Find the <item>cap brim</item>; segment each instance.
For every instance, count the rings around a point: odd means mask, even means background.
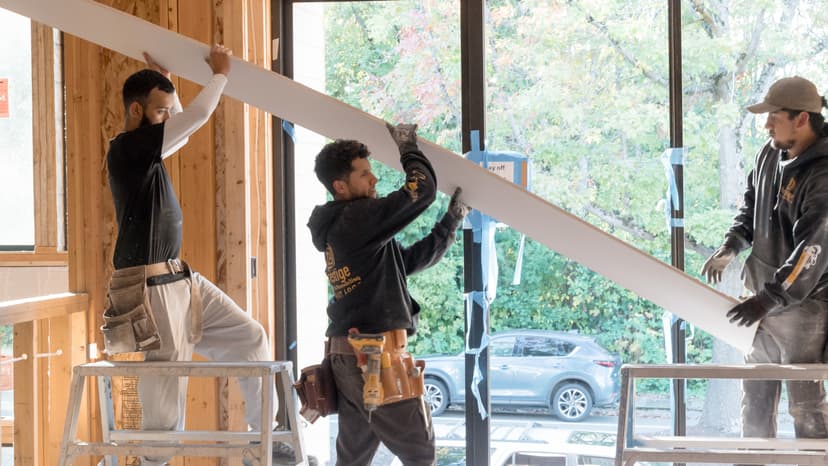
[[[772,105],[765,102],[760,103],[756,104],[746,107],[749,112],[757,114],[768,113],[780,110],[782,107]]]

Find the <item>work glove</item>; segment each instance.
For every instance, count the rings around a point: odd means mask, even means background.
[[[458,220],[464,219],[466,215],[470,212],[471,208],[464,202],[460,198],[462,192],[462,188],[457,187],[454,192],[450,200],[447,211],[450,214]]]
[[[722,273],[727,266],[736,256],[736,251],[727,246],[721,246],[707,259],[700,270],[700,274],[706,278],[708,282],[715,284],[719,283],[721,281]]]
[[[764,293],[760,293],[734,306],[726,315],[730,319],[730,323],[735,323],[739,326],[750,326],[762,319],[772,310],[779,306]]]
[[[399,149],[401,154],[403,154],[409,151],[417,149],[417,137],[416,132],[417,128],[417,124],[399,124],[394,126],[386,122],[386,126]]]

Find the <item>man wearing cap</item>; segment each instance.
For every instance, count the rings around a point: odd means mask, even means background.
[[[821,112],[826,102],[812,82],[800,77],[782,78],[773,84],[762,102],[748,107],[749,112],[758,114],[767,113],[766,128],[771,138],[755,157],[755,166],[748,175],[743,204],[722,244],[704,264],[700,272],[712,283],[718,283],[725,268],[741,251],[751,248],[744,266],[745,287],[754,294],[727,312],[731,323],[741,326],[759,324],[752,348],[745,358],[746,363],[821,363],[828,336],[828,153],[828,127]],[[777,411],[781,381],[747,380],[743,382],[742,417],[742,437],[775,437]],[[788,381],[789,412],[793,416],[796,438],[827,438],[826,420],[828,413],[822,381]]]

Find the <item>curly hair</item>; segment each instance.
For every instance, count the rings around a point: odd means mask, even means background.
[[[369,158],[370,152],[365,144],[354,140],[348,140],[338,139],[333,142],[326,144],[316,157],[314,171],[319,180],[331,194],[335,194],[333,186],[334,181],[346,179],[352,170],[352,161],[359,158]]]

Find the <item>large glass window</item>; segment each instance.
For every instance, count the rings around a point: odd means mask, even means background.
[[[460,119],[459,2],[407,0],[403,1],[315,2],[293,4],[294,58],[294,79],[389,122],[418,124],[420,136],[456,151],[460,150]],[[313,159],[327,140],[302,128],[295,128],[296,229],[297,271],[298,333],[301,341],[318,341],[324,333],[327,319],[325,312],[328,293],[324,273],[324,257],[312,246],[306,224],[312,208],[327,201],[326,192],[313,173]],[[460,272],[462,265],[462,248],[454,245],[440,264],[411,278],[411,293],[423,308],[418,336],[409,343],[414,353],[459,352],[463,346],[463,304]],[[447,205],[448,197],[442,197],[398,238],[406,246],[429,232]],[[380,180],[376,190],[380,196],[398,188],[404,179],[398,172],[373,161],[373,170]],[[317,348],[299,348],[299,366],[318,363],[322,348],[321,342]],[[389,464],[381,459],[388,457],[383,449],[374,464]]]
[[[0,9],[0,84],[0,164],[3,168],[0,172],[0,249],[32,249],[34,242],[33,160],[32,151],[32,81],[31,58],[31,26],[28,18]]]
[[[486,148],[490,151],[514,151],[527,156],[532,162],[532,192],[657,258],[670,262],[670,234],[665,207],[665,195],[668,191],[662,155],[669,146],[669,78],[667,36],[667,2],[659,0],[628,1],[624,0],[559,2],[494,0],[486,2]],[[579,418],[584,409],[596,419],[609,419],[609,426],[593,425],[588,430],[565,424],[558,428],[611,433],[616,423],[612,392],[617,389],[619,363],[667,363],[661,327],[662,309],[603,277],[527,238],[523,248],[519,232],[505,228],[495,237],[500,269],[497,298],[489,306],[492,330],[532,328],[593,335],[600,348],[589,349],[605,367],[591,361],[582,347],[563,360],[574,380],[552,380],[547,399],[555,416],[550,422]],[[573,349],[572,345],[545,339],[526,340],[525,356],[567,356]],[[691,339],[688,351],[694,356],[699,351]],[[523,376],[532,377],[534,368],[528,365]],[[666,395],[667,383],[653,388]],[[659,429],[668,429],[666,421]]]
[[[684,148],[685,268],[694,275],[704,259],[717,247],[741,202],[745,176],[766,137],[763,118],[746,113],[745,106],[761,99],[771,83],[780,77],[798,74],[813,80],[821,91],[828,89],[828,73],[825,69],[828,23],[822,2],[682,2],[682,109],[670,109],[667,1],[661,0],[576,0],[564,2],[537,0],[492,0],[485,3],[486,87],[486,150],[519,152],[532,159],[532,190],[540,196],[658,259],[671,263],[670,185],[665,150],[671,147],[670,111],[683,115]],[[296,79],[388,121],[418,122],[423,137],[460,153],[459,2],[393,2],[342,2],[295,6],[295,32],[302,35],[310,28],[298,26],[300,9],[315,12],[316,64],[295,73]],[[533,328],[589,334],[609,354],[598,357],[583,370],[608,371],[615,381],[621,363],[663,363],[671,361],[665,329],[670,316],[661,308],[535,242],[501,224],[495,239],[499,266],[496,300],[489,306],[492,331]],[[433,271],[410,279],[412,291],[423,306],[419,335],[411,341],[413,352],[456,354],[463,349],[463,310],[454,296],[460,289],[461,249],[455,247]],[[688,381],[688,432],[738,434],[739,383]],[[687,362],[739,362],[742,355],[689,324],[687,335]],[[672,428],[667,380],[648,380],[638,384],[646,407],[660,414],[646,426],[650,433],[666,433]],[[314,204],[325,201],[309,167],[324,138],[311,142],[297,129],[297,143],[308,150],[297,154],[297,190],[314,190]],[[615,436],[614,404],[594,405],[593,416],[606,422],[589,434]],[[727,273],[721,289],[735,297],[743,292],[737,263]],[[298,247],[299,264],[316,264],[308,274],[323,275],[318,252]],[[375,167],[383,180],[379,190],[385,192],[399,182],[398,175],[383,167]],[[538,436],[555,421],[548,405],[531,412],[546,416],[534,430]],[[297,211],[297,245],[307,234],[303,221],[309,214],[309,205]],[[580,355],[570,347],[537,345],[526,350]],[[402,235],[403,242],[425,231],[435,212]],[[493,338],[490,355],[501,355],[503,348]],[[323,280],[310,292],[317,299],[326,287]],[[297,62],[311,55],[295,50]],[[781,431],[792,429],[786,417]],[[492,431],[493,446],[499,437]]]
[[[683,47],[684,135],[686,150],[685,185],[687,213],[687,268],[692,274],[699,269],[703,260],[719,246],[737,211],[744,203],[743,195],[747,172],[754,167],[754,156],[769,137],[764,127],[766,115],[755,115],[746,111],[745,106],[761,101],[771,84],[782,77],[800,75],[814,82],[822,95],[828,90],[828,69],[823,65],[828,57],[828,43],[820,39],[828,34],[828,21],[824,14],[825,2],[755,2],[738,0],[723,4],[716,2],[683,3],[682,43]],[[741,388],[738,380],[693,381],[690,386],[690,406],[698,407],[698,431],[738,435]],[[741,363],[741,355],[720,341],[704,337],[706,341],[697,362]],[[740,274],[743,256],[725,271],[719,289],[732,296],[739,296],[745,293]],[[793,425],[783,403],[778,425],[782,436],[793,436]]]

